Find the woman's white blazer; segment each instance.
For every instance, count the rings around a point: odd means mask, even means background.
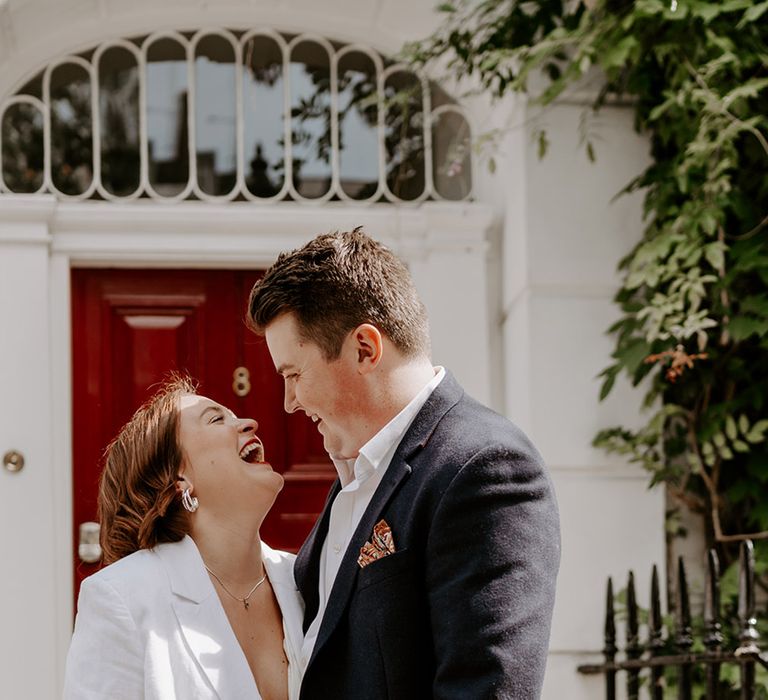
[[[256,700],[260,698],[255,681],[193,540],[186,536],[181,542],[160,545],[151,550],[141,550],[103,569],[83,582],[79,596],[76,623],[66,666],[64,700]],[[265,567],[283,615],[285,649],[289,664],[289,699],[298,698],[301,675],[299,659],[302,641],[303,606],[293,579],[293,555],[262,545]]]

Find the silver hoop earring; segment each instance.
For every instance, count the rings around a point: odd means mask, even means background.
[[[183,506],[187,511],[192,513],[196,511],[199,507],[199,503],[198,498],[191,495],[191,489],[188,487],[182,491],[182,502]]]

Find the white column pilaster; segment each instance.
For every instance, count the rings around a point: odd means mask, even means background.
[[[0,675],[0,698],[54,698],[59,692],[56,639],[51,632],[53,621],[60,619],[56,564],[57,558],[53,460],[52,389],[50,365],[49,222],[55,205],[51,197],[28,198],[4,196],[0,205],[0,393],[0,455],[11,449],[19,450],[26,463],[21,472],[11,473],[0,467],[0,559],[4,573],[0,578],[0,618],[4,632],[0,636],[0,655],[3,671]]]

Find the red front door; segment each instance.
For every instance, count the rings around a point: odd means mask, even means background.
[[[100,564],[85,564],[78,556],[79,525],[84,522],[95,521],[97,488],[104,448],[159,382],[172,371],[183,371],[200,382],[199,392],[232,409],[238,416],[256,418],[269,462],[285,476],[285,485],[262,529],[263,539],[273,547],[297,551],[317,517],[335,473],[323,449],[321,437],[307,416],[284,413],[282,380],[276,373],[264,341],[248,331],[243,322],[248,294],[259,273],[254,271],[78,269],[72,271],[73,365],[73,450],[75,595],[83,578],[94,572]]]

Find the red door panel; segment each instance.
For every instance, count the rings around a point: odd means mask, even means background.
[[[271,546],[296,551],[308,533],[321,508],[335,473],[322,447],[322,438],[306,416],[284,414],[282,379],[276,374],[264,340],[248,331],[243,320],[249,291],[260,273],[247,271],[89,269],[72,271],[73,358],[74,544],[76,594],[81,580],[98,569],[98,564],[84,564],[77,556],[79,523],[96,520],[96,493],[104,448],[160,381],[172,371],[186,372],[200,383],[199,392],[231,408],[237,415],[256,418],[269,462],[285,476],[285,486],[261,531],[264,538]],[[233,385],[235,371],[240,368],[247,370],[249,387],[244,396],[238,396]]]

